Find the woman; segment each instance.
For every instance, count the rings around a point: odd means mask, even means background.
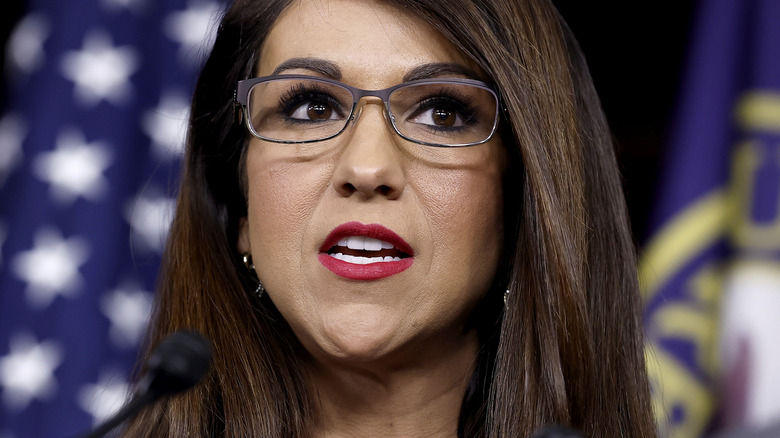
[[[581,55],[553,6],[546,0],[373,1],[356,0],[276,1],[237,0],[226,14],[195,93],[184,175],[151,329],[151,346],[173,331],[187,327],[207,335],[214,348],[214,365],[205,382],[185,395],[167,400],[135,419],[127,436],[244,436],[293,437],[366,436],[528,436],[545,424],[560,423],[580,430],[588,437],[644,437],[654,435],[644,366],[634,257],[611,140]]]

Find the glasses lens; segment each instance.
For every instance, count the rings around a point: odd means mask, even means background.
[[[353,97],[349,90],[334,84],[314,79],[302,79],[278,78],[257,84],[249,90],[248,105],[250,124],[256,135],[266,139],[285,142],[304,142],[321,140],[335,136],[344,129],[348,121],[353,104]]]
[[[490,138],[496,127],[498,105],[496,96],[491,90],[476,85],[452,82],[437,82],[433,83],[412,84],[396,89],[390,96],[390,110],[394,124],[399,133],[411,140],[432,145],[463,146],[480,143]]]

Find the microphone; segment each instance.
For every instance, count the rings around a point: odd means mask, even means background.
[[[212,358],[211,349],[208,342],[200,334],[190,331],[178,331],[165,338],[155,350],[147,362],[148,371],[141,380],[138,387],[130,401],[111,417],[83,438],[100,438],[129,418],[135,415],[144,407],[154,402],[164,396],[182,392],[194,386],[206,373],[210,366]]]

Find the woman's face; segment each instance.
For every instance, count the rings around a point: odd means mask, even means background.
[[[328,141],[298,145],[270,143],[252,137],[247,151],[248,214],[239,234],[239,251],[252,253],[257,272],[271,299],[313,357],[362,362],[437,352],[476,338],[464,328],[467,317],[491,286],[499,261],[503,231],[501,182],[507,156],[498,135],[485,144],[460,148],[440,148],[411,143],[396,135],[384,117],[382,101],[371,97],[360,101],[356,120],[340,135]],[[333,75],[335,65],[341,82],[365,89],[380,89],[400,84],[411,70],[430,71],[433,77],[468,77],[456,71],[479,69],[422,20],[404,11],[366,0],[295,1],[277,20],[260,50],[258,76],[277,74]],[[466,69],[420,69],[439,63],[455,64]],[[383,257],[382,262],[359,264],[377,256]],[[368,235],[365,251],[358,245]],[[358,257],[332,256],[337,253]]]

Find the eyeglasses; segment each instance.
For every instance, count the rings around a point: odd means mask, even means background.
[[[256,138],[279,143],[308,143],[328,140],[341,134],[355,117],[355,110],[360,99],[368,96],[380,98],[384,102],[386,118],[397,134],[407,140],[428,146],[457,147],[471,146],[487,142],[495,132],[498,122],[498,98],[496,93],[487,83],[469,79],[426,79],[411,81],[381,90],[362,90],[331,79],[302,75],[275,75],[239,81],[235,98],[242,107],[247,128]]]

